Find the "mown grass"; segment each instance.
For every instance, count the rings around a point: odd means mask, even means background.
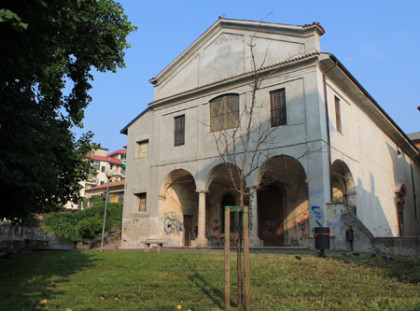
[[[223,254],[173,253],[111,252],[80,251],[57,252],[32,253],[10,260],[1,260],[0,265],[0,310],[102,310],[177,310],[177,306],[181,304],[183,310],[221,310],[224,305],[224,273]],[[420,257],[398,257],[388,262],[381,257],[372,258],[365,256],[346,258],[337,256],[324,259],[309,255],[302,255],[301,261],[290,255],[251,254],[252,310],[420,310]],[[232,291],[232,309],[235,309],[236,285],[233,281]],[[234,271],[236,257],[232,257],[232,267]]]

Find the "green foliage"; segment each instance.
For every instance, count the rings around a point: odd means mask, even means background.
[[[94,239],[102,230],[103,222],[97,217],[92,217],[90,218],[81,220],[78,224],[78,231],[81,237],[85,240]]]
[[[100,236],[102,231],[104,208],[105,202],[100,202],[94,207],[79,211],[72,212],[68,211],[54,212],[43,215],[44,221],[44,227],[47,231],[55,233],[60,243],[69,243],[73,241],[85,241],[101,237]],[[107,209],[106,228],[105,226],[106,231],[115,230],[121,226],[122,216],[122,204],[108,203]]]
[[[0,215],[10,219],[21,218],[28,214],[52,211],[69,200],[77,201],[80,188],[79,181],[86,179],[91,167],[89,161],[84,160],[86,153],[94,147],[91,142],[93,134],[88,132],[77,141],[70,127],[81,127],[85,109],[91,100],[88,93],[93,79],[91,70],[95,69],[102,72],[110,71],[115,72],[118,67],[124,67],[124,51],[129,45],[125,37],[136,28],[128,20],[121,5],[110,0],[56,0],[52,1],[38,0],[3,0],[0,10],[0,41],[4,43],[0,51],[2,63],[0,71],[0,172],[3,177],[0,181],[0,188],[4,193]]]

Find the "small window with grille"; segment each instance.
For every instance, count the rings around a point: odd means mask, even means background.
[[[285,88],[278,90],[270,92],[270,97],[271,119],[271,127],[275,127],[288,124],[287,123],[286,104],[285,92]]]
[[[175,123],[174,128],[174,145],[177,146],[184,145],[185,143],[185,115],[181,115],[174,118]]]

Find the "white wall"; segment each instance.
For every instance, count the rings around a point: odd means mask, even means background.
[[[167,67],[160,75],[158,83],[155,87],[155,100],[162,98],[217,81],[253,70],[252,58],[249,46],[252,42],[257,68],[282,62],[293,58],[320,51],[319,42],[319,36],[314,29],[310,34],[301,30],[295,31],[292,36],[287,28],[281,29],[276,29],[269,32],[258,32],[258,27],[253,30],[243,30],[215,27],[204,35],[205,39],[198,40],[176,60]]]
[[[327,83],[329,119],[329,125],[331,133],[332,155],[332,162],[339,159],[345,162],[351,171],[356,187],[356,194],[355,203],[358,217],[375,237],[398,236],[398,230],[397,211],[395,203],[395,189],[403,182],[407,188],[405,215],[407,234],[414,233],[414,225],[412,221],[414,214],[413,190],[409,157],[402,152],[398,155],[398,147],[384,132],[379,126],[378,121],[374,122],[365,111],[363,111],[357,99],[350,98],[338,85],[328,78]],[[341,133],[337,131],[336,126],[335,95],[340,99],[342,129]]]

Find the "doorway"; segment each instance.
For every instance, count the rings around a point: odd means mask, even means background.
[[[183,226],[184,232],[184,246],[188,247],[191,246],[191,242],[193,235],[192,215],[184,215],[183,218],[183,222],[184,222]]]
[[[284,245],[284,203],[284,197],[280,188],[274,184],[269,184],[258,191],[258,225],[259,236],[262,241],[263,239],[264,246],[279,246]]]

